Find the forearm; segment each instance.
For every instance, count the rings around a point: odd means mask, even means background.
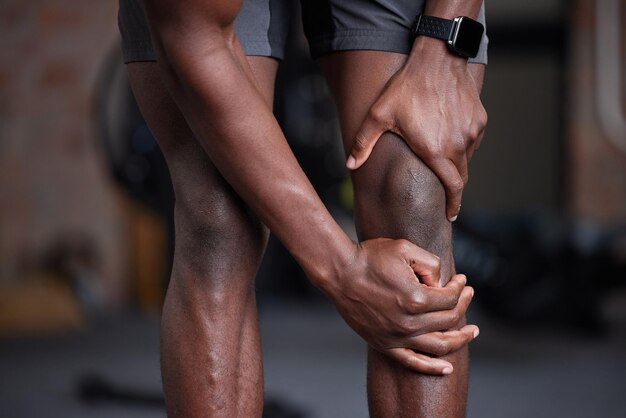
[[[170,28],[155,32],[157,51],[164,79],[171,93],[198,139],[224,177],[260,218],[285,245],[317,285],[325,287],[324,280],[350,256],[355,247],[327,211],[295,159],[270,109],[261,96],[250,74],[238,43],[231,32],[215,30],[209,25],[201,25],[195,28],[181,27],[174,30]]]

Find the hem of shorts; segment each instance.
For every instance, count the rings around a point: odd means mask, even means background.
[[[261,56],[274,58],[279,60],[283,60],[286,45],[284,40],[276,38],[256,35],[246,35],[245,33],[238,35],[242,47],[246,56]]]
[[[252,36],[246,36],[245,34],[239,37],[246,56],[261,56],[272,57],[280,60],[284,59],[285,42],[283,41],[266,37]],[[156,57],[152,47],[151,41],[141,40],[136,40],[132,42],[126,42],[122,44],[122,50],[123,60],[125,64],[136,62],[156,62]]]
[[[137,62],[156,62],[156,57],[152,47],[151,40],[142,40],[135,40],[131,42],[122,42],[122,54],[124,63],[127,64]]]
[[[410,52],[412,41],[410,33],[403,31],[375,31],[367,30],[360,30],[339,31],[332,34],[317,36],[312,36],[309,40],[310,55],[315,59],[333,52],[353,50],[372,50],[401,53],[406,55]],[[279,60],[284,60],[285,43],[283,40],[251,35],[240,34],[240,40],[246,56],[262,56],[275,58]],[[150,40],[136,40],[132,42],[127,42],[122,44],[123,59],[125,64],[137,62],[157,62]],[[482,53],[475,58],[471,58],[468,62],[487,65],[488,61],[486,47],[488,42],[483,42],[481,49]]]
[[[313,36],[309,37],[309,47],[312,58],[315,59],[327,54],[338,51],[355,50],[377,50],[407,54],[411,51],[411,39],[410,32],[406,31],[386,31],[366,29],[356,30],[338,31],[332,33],[323,35]]]
[[[392,52],[409,55],[413,42],[411,33],[407,31],[387,31],[364,29],[358,30],[338,31],[331,34],[315,36],[311,36],[309,40],[310,53],[313,59],[316,59],[333,52],[353,50],[370,50]],[[484,54],[480,54],[475,58],[469,59],[469,62],[474,63],[487,64],[487,54],[485,50]]]

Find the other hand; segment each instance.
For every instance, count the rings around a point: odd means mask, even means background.
[[[458,325],[463,318],[473,295],[473,289],[465,286],[466,280],[465,275],[455,275],[445,287],[438,287],[440,264],[439,258],[405,240],[393,240],[380,238],[358,243],[352,262],[338,275],[339,280],[329,292],[340,313],[349,325],[375,349],[384,353],[414,371],[429,374],[448,374],[454,371],[450,362],[436,358],[460,349],[478,335],[478,326],[468,324],[459,330],[447,331]]]
[[[437,41],[436,47],[441,48],[440,41],[420,37],[408,61],[389,81],[376,101],[371,107],[354,139],[347,165],[349,169],[357,169],[366,161],[379,138],[386,131],[394,132],[403,138],[418,157],[438,176],[446,191],[446,214],[450,221],[456,220],[460,209],[462,192],[468,180],[468,161],[479,146],[487,123],[487,115],[479,96],[480,87],[472,75],[467,60],[433,48],[428,42]]]

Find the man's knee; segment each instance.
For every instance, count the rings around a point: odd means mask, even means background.
[[[189,185],[176,188],[175,218],[176,222],[176,261],[175,266],[180,276],[193,278],[194,282],[200,281],[205,286],[210,287],[223,281],[231,282],[239,280],[251,282],[261,260],[268,236],[267,230],[238,197],[228,186],[206,187],[207,181],[204,187]]]
[[[451,227],[445,216],[445,192],[441,183],[434,173],[413,153],[399,136],[391,133],[385,133],[378,142],[366,164],[354,175],[357,217],[361,231],[365,229],[381,236],[387,236],[391,238],[405,238],[430,251],[441,254],[450,249]]]

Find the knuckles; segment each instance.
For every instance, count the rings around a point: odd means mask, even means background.
[[[440,272],[441,268],[441,259],[438,257],[434,256],[430,258],[430,268],[431,268],[433,272]]]
[[[364,135],[363,133],[358,133],[355,137],[352,145],[352,149],[356,151],[361,151],[365,149],[367,144],[367,139]]]
[[[432,159],[444,158],[444,153],[441,141],[427,141],[424,145],[424,153]]]
[[[468,184],[469,180],[469,174],[466,170],[463,174],[462,172],[462,180],[465,187]]]
[[[371,106],[368,112],[368,113],[367,117],[376,124],[379,125],[384,125],[385,123],[385,118],[386,114],[383,108],[379,105],[375,104],[375,105]]]
[[[452,350],[452,346],[451,342],[447,339],[439,339],[433,348],[434,353],[431,353],[440,356],[441,356],[449,354]]]
[[[422,292],[414,292],[411,296],[407,304],[408,308],[407,310],[411,313],[420,313],[424,311],[430,305],[430,301],[427,295]]]
[[[449,325],[452,326],[456,325],[461,320],[462,316],[462,315],[457,307],[451,311],[448,320],[449,318]]]
[[[488,123],[488,114],[486,110],[482,104],[481,103],[480,119],[483,130],[487,125]]]
[[[414,246],[411,242],[405,239],[398,239],[397,241],[398,249],[401,253],[402,252],[406,254],[409,253],[413,250]]]
[[[452,180],[448,186],[449,189],[453,194],[457,194],[462,192],[465,184],[462,178],[458,177],[453,180]]]
[[[411,320],[407,317],[406,317],[399,321],[398,320],[396,327],[397,327],[398,335],[400,336],[404,336],[412,334],[418,331],[413,324]]]
[[[469,142],[473,143],[474,142],[478,140],[486,125],[485,125],[481,123],[472,123],[469,130],[468,136]]]
[[[381,106],[374,104],[369,110],[367,114],[366,121],[370,121],[370,125],[373,125],[384,130],[386,129],[386,118],[384,110]],[[358,151],[362,151],[368,148],[369,139],[362,130],[355,136],[352,146],[352,149]]]
[[[467,139],[468,142],[473,142],[479,139],[480,136],[485,129],[487,125],[488,120],[488,116],[486,111],[480,102],[478,108],[477,113],[467,119],[465,123],[466,129],[463,136]]]

